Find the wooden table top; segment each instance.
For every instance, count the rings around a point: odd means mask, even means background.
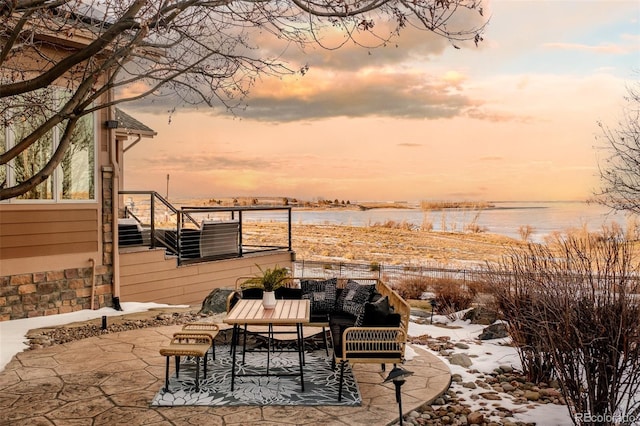
[[[310,313],[310,304],[309,300],[277,300],[275,309],[265,310],[262,305],[262,300],[252,299],[240,299],[223,320],[226,324],[249,324],[253,325],[268,324],[292,325],[302,323],[309,323]]]

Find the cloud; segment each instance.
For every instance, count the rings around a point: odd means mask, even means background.
[[[265,169],[284,166],[276,159],[272,158],[246,157],[245,158],[228,153],[212,152],[190,152],[188,153],[182,152],[177,154],[162,153],[140,159],[144,166],[150,170],[165,169],[169,168],[168,171],[174,171],[189,172],[196,171],[205,172],[208,170],[232,170]]]
[[[314,120],[335,117],[386,117],[420,119],[448,118],[460,115],[468,108],[480,105],[480,100],[470,98],[460,90],[460,77],[451,80],[450,75],[442,78],[411,70],[396,70],[392,72],[385,69],[374,68],[357,72],[321,73],[309,78],[305,77],[296,79],[276,80],[268,81],[256,88],[248,101],[248,107],[240,116],[254,120],[283,122],[301,120]]]
[[[400,147],[406,147],[410,148],[421,147],[423,146],[423,144],[413,143],[400,143],[396,145]]]
[[[621,55],[630,53],[631,46],[626,46],[610,43],[595,45],[590,45],[574,43],[568,43],[554,42],[552,43],[544,43],[543,46],[551,49],[564,50],[585,51],[590,52],[612,54]]]

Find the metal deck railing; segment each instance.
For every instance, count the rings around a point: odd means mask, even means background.
[[[254,253],[283,250],[291,251],[291,208],[266,206],[232,207],[175,206],[154,191],[120,191],[121,195],[128,197],[124,210],[124,217],[118,220],[119,238],[119,247],[164,247],[168,254],[176,256],[179,264],[241,257]],[[287,224],[286,240],[278,237],[281,233],[269,232],[269,224],[280,227],[283,223]],[[259,233],[246,231],[248,225],[259,221],[263,226]]]

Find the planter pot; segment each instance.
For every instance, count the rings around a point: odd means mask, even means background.
[[[262,305],[265,310],[274,309],[276,305],[276,300],[274,291],[270,292],[265,291],[263,294]]]

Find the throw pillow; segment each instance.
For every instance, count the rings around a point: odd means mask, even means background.
[[[322,313],[329,313],[334,310],[336,298],[336,294],[337,278],[320,281],[310,280],[301,280],[300,285],[302,292],[302,298],[311,300],[311,310],[313,314]]]
[[[375,285],[363,285],[355,281],[349,280],[343,290],[337,303],[337,309],[355,316],[356,318],[356,327],[362,324],[362,316],[364,312],[364,306],[369,300],[372,294],[375,289]]]
[[[363,316],[362,325],[366,327],[369,326],[388,326],[388,317],[391,312],[388,297],[384,296],[374,302],[366,303]]]

